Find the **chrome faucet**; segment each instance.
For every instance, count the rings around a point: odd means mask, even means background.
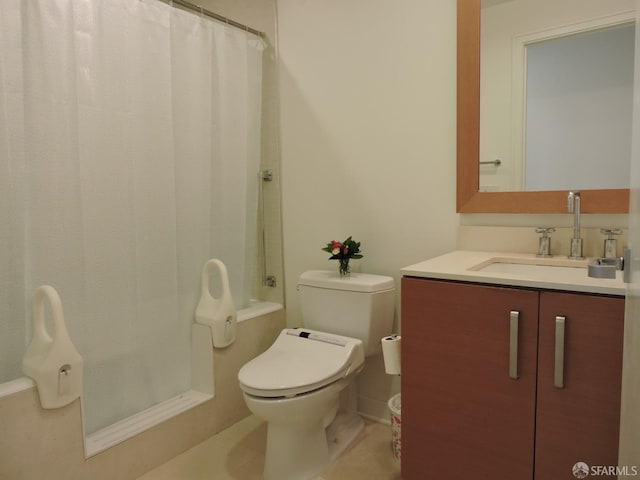
[[[568,200],[567,205],[568,213],[574,213],[574,219],[573,236],[571,240],[571,246],[570,253],[568,257],[570,259],[583,259],[583,240],[580,235],[580,203],[581,199],[579,191],[570,191],[568,194]]]

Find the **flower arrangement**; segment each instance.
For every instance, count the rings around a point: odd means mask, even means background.
[[[360,252],[360,247],[361,243],[353,240],[351,236],[342,242],[340,242],[333,240],[321,249],[332,254],[329,260],[339,260],[339,272],[341,276],[346,276],[350,275],[350,268],[349,263],[350,259],[359,259],[364,257]]]

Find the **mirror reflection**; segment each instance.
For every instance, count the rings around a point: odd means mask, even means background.
[[[549,0],[483,0],[481,17],[480,120],[480,191],[533,191],[581,189],[627,188],[631,142],[634,42],[635,33],[633,3],[627,0],[564,2]]]

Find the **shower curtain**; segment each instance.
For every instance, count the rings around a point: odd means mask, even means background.
[[[20,360],[30,337],[30,299],[37,285],[50,284],[60,292],[70,337],[85,360],[84,407],[87,433],[189,389],[190,329],[199,293],[201,267],[208,258],[217,257],[227,264],[237,308],[244,306],[250,298],[256,252],[256,222],[260,141],[261,63],[263,44],[257,37],[153,0],[1,0],[0,5],[0,313],[0,357],[3,381],[20,376]]]

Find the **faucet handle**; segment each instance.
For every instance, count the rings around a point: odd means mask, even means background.
[[[607,235],[609,240],[610,240],[614,239],[614,235],[619,235],[623,232],[622,231],[621,229],[610,229],[600,228],[600,233],[604,235]]]
[[[542,235],[539,239],[539,243],[538,250],[536,256],[541,258],[550,257],[552,256],[550,252],[550,241],[549,234],[555,232],[555,227],[538,227],[534,230],[538,233]]]
[[[604,241],[604,252],[603,254],[604,258],[616,258],[617,252],[617,242],[614,236],[622,233],[622,229],[609,229],[601,228],[599,232],[608,237]]]

